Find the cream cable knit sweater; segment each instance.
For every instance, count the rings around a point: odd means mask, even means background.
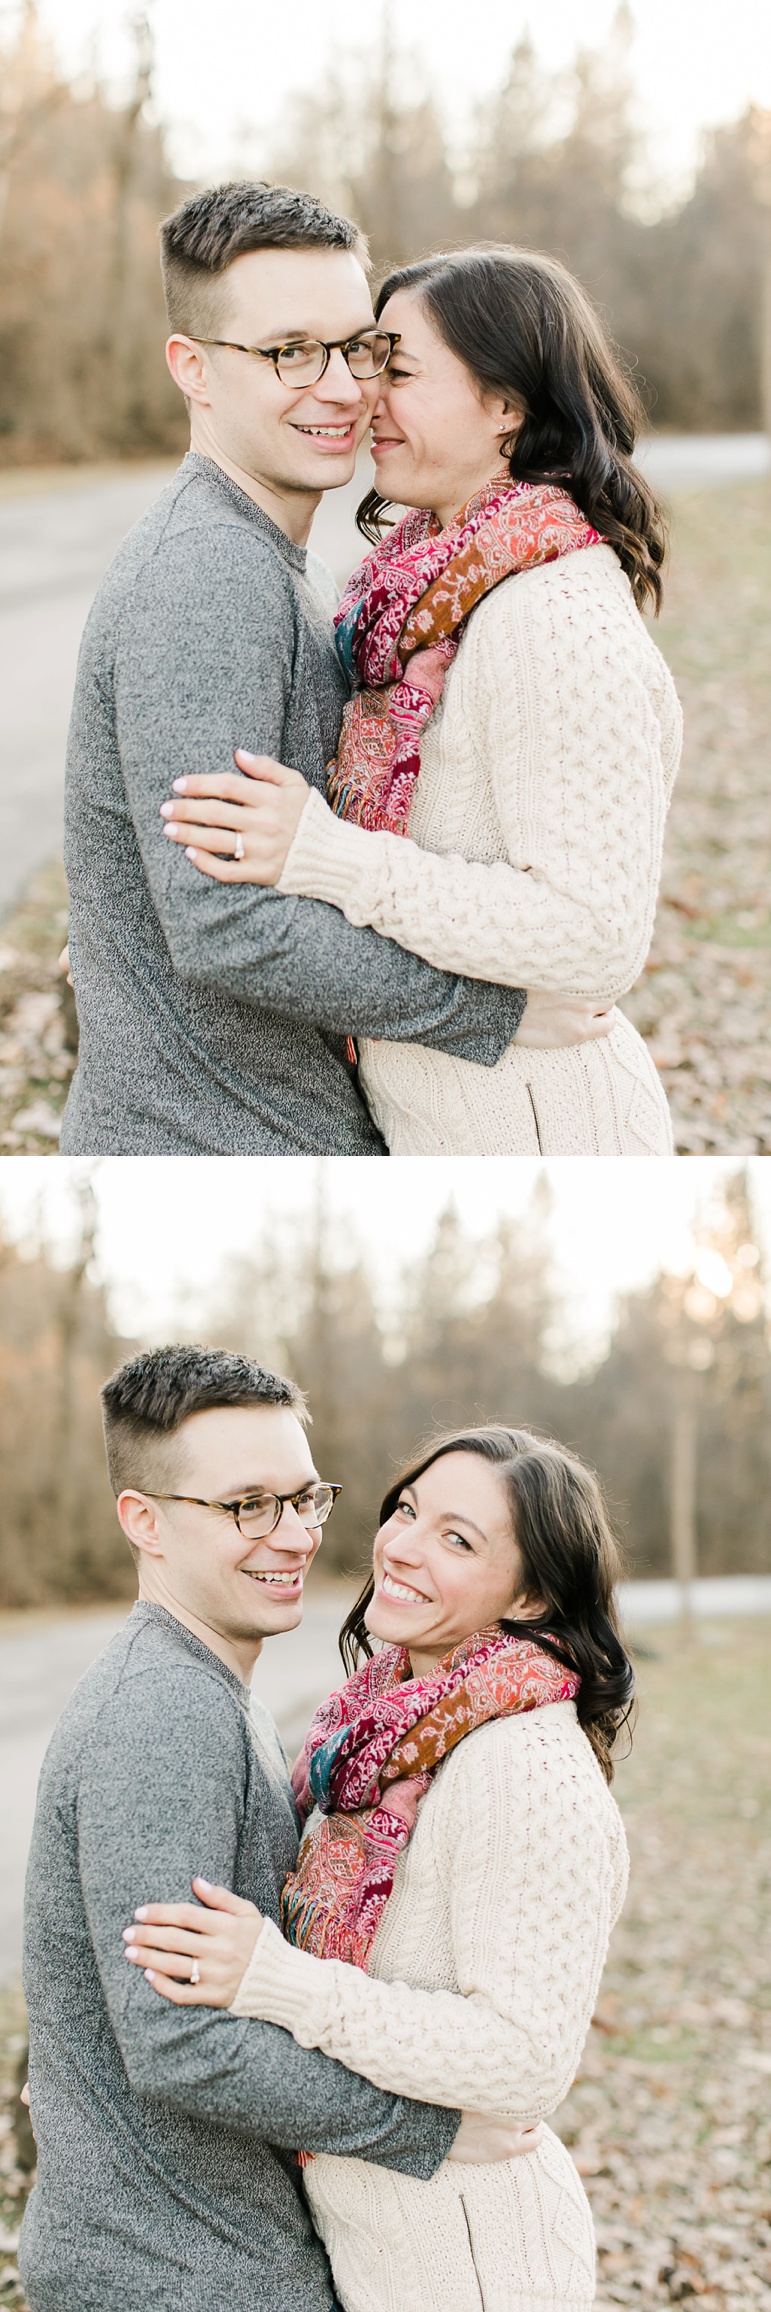
[[[466,1737],[435,1774],[397,1868],[394,1888],[372,1948],[371,1973],[291,1949],[266,1921],[233,2009],[272,2020],[385,2088],[441,2104],[533,2121],[553,2111],[571,2086],[595,2003],[610,1935],[625,1893],[628,1858],[621,1819],[570,1702],[493,1722]],[[588,2312],[594,2293],[594,2248],[590,2211],[572,2159],[551,2130],[536,2153],[488,2167],[447,2162],[429,2185],[355,2159],[316,2156],[304,2175],[313,2218],[325,2241],[344,2312]]]
[[[309,797],[279,885],[282,892],[314,896],[338,906],[355,925],[369,925],[438,966],[510,984],[613,1001],[634,983],[651,941],[666,814],[681,746],[681,714],[672,679],[635,606],[628,581],[610,547],[598,546],[503,581],[474,611],[424,739],[408,838],[365,830],[334,816],[318,792]],[[624,1016],[604,1043],[553,1052],[532,1052],[513,1044],[493,1071],[414,1045],[364,1041],[359,1052],[363,1090],[391,1153],[668,1155],[673,1147],[665,1098],[646,1048]]]

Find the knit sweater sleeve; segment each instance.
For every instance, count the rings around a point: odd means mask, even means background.
[[[271,1922],[265,1922],[233,2007],[237,2014],[259,2015],[281,2024],[305,2047],[318,2047],[380,2086],[445,2105],[532,2122],[554,2110],[570,2086],[593,2010],[614,1913],[613,1876],[602,1806],[587,1798],[586,1778],[571,1776],[569,1766],[534,1734],[523,1744],[499,1738],[498,1727],[467,1738],[462,1772],[452,1771],[451,1802],[435,1808],[431,1844],[447,1874],[458,1991],[417,1989],[400,1980],[387,1981],[337,1961],[323,1961],[287,1945]]]
[[[640,973],[650,942],[662,851],[668,780],[652,680],[652,646],[634,608],[616,594],[612,580],[594,589],[538,585],[542,572],[503,585],[481,607],[466,636],[463,686],[446,708],[445,748],[458,736],[457,779],[469,788],[469,849],[472,845],[474,780],[490,776],[506,857],[486,864],[451,851],[443,856],[389,832],[367,830],[334,816],[317,792],[310,795],[278,888],[321,898],[341,909],[353,925],[368,925],[438,966],[514,986],[612,998],[627,989]]]

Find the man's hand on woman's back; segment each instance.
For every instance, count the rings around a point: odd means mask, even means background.
[[[601,1039],[609,1035],[619,1018],[614,1005],[600,1006],[587,999],[572,998],[556,993],[535,990],[528,991],[526,1008],[514,1039],[520,1047],[538,1049],[563,1048]]]
[[[513,2120],[496,2116],[463,2112],[461,2118],[461,2123],[448,2155],[450,2160],[473,2164],[506,2161],[515,2156],[536,2151],[541,2141],[543,2130],[541,2122],[527,2128]]]

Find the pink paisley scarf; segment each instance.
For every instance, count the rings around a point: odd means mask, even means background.
[[[575,1697],[580,1681],[533,1640],[510,1636],[497,1623],[460,1644],[426,1680],[412,1677],[407,1649],[387,1646],[366,1663],[316,1713],[292,1778],[302,1821],[313,1812],[282,1896],[281,1919],[287,1940],[319,1956],[344,1960],[368,1971],[372,1943],[392,1889],[396,1862],[414,1827],[418,1805],[439,1763],[465,1735],[489,1720]]]
[[[349,677],[359,686],[345,708],[337,757],[327,770],[327,797],[335,812],[366,827],[406,834],[414,787],[420,768],[420,737],[439,699],[468,615],[482,597],[505,578],[601,541],[566,491],[555,484],[489,483],[467,503],[447,529],[440,529],[436,514],[411,510],[351,576],[335,617],[338,654]]]

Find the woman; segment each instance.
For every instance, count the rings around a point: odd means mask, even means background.
[[[660,601],[664,526],[648,486],[630,460],[642,412],[582,291],[556,261],[505,248],[432,258],[391,274],[377,300],[377,317],[398,339],[375,412],[372,445],[379,483],[360,510],[360,528],[376,540],[388,501],[414,508],[353,575],[338,611],[338,650],[358,689],[348,706],[326,801],[291,770],[237,753],[247,777],[181,778],[164,810],[167,836],[185,844],[196,868],[221,880],[265,883],[324,900],[445,969],[611,1005],[640,975],[650,943],[668,803],[679,757],[682,720],[671,677],[639,614]],[[363,1092],[391,1153],[665,1155],[673,1151],[666,1100],[645,1046],[621,1014],[603,1042],[539,1053],[514,1043],[493,1071],[416,1045],[364,1041],[358,1052]]]
[[[195,1881],[202,1907],[144,1907],[126,1932],[127,1954],[173,2002],[227,2006],[274,2021],[385,2088],[463,2110],[501,2114],[527,2128],[557,2108],[574,2078],[627,1878],[622,1821],[609,1791],[614,1741],[631,1708],[632,1672],[617,1633],[612,1597],[619,1561],[595,1477],[559,1447],[520,1431],[495,1427],[439,1437],[385,1497],[372,1574],[340,1637],[352,1677],[318,1712],[292,1778],[306,1831],[281,1904],[285,1937],[250,1904]],[[535,2150],[496,2166],[447,2162],[428,2185],[358,2160],[317,2155],[304,2165],[307,2193],[346,2312],[588,2312],[594,2296],[592,2219],[575,2167],[557,2136],[545,2128]]]

